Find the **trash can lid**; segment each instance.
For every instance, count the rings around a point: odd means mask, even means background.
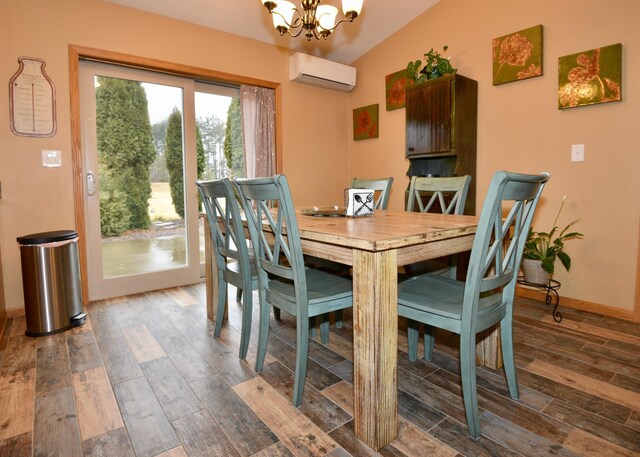
[[[17,238],[17,242],[23,245],[32,245],[62,241],[70,240],[77,237],[77,232],[74,230],[60,230],[56,231],[44,232],[39,233],[31,234],[23,236]]]

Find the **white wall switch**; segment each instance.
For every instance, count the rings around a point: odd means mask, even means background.
[[[584,161],[584,144],[574,144],[571,148],[571,161],[574,162],[580,162]]]
[[[42,150],[42,167],[61,167],[61,150]]]

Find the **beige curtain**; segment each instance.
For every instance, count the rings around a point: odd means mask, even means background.
[[[266,88],[242,85],[240,89],[240,102],[242,115],[244,147],[245,151],[245,177],[249,178],[273,176],[275,172],[275,90]]]

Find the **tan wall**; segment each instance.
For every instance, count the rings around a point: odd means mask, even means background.
[[[2,249],[0,244],[0,338],[2,338],[4,328],[7,320],[7,316],[5,300],[4,287],[4,283],[2,267],[2,255],[1,253]],[[0,218],[1,216],[1,208],[0,210]]]
[[[0,170],[4,198],[0,202],[0,244],[2,248],[6,305],[8,309],[23,307],[17,237],[32,232],[74,227],[71,170],[67,45],[75,44],[212,69],[282,83],[283,170],[289,177],[297,205],[339,203],[342,190],[352,176],[395,176],[390,208],[401,209],[408,163],[404,158],[404,110],[384,111],[384,76],[405,67],[409,60],[419,58],[429,49],[449,45],[451,58],[461,74],[479,81],[478,192],[480,204],[493,171],[500,168],[522,171],[549,170],[553,175],[534,225],[542,230],[551,224],[562,195],[570,194],[561,222],[583,217],[579,227],[588,237],[567,246],[575,264],[570,274],[558,271],[563,296],[631,310],[635,295],[640,189],[636,175],[640,167],[638,116],[640,104],[638,87],[640,35],[637,27],[640,5],[636,0],[541,2],[444,0],[357,61],[359,87],[349,95],[287,82],[288,51],[276,47],[95,0],[7,0],[0,18],[0,35],[3,48],[0,57],[0,81],[7,83],[17,68],[17,58],[24,55],[46,59],[48,74],[57,86],[58,134],[48,139],[21,138],[10,133],[8,115],[8,90],[0,92]],[[557,57],[618,42],[623,44],[623,102],[557,111]],[[544,24],[544,76],[497,87],[491,85],[491,39],[537,24]],[[381,108],[380,139],[351,142],[351,108],[379,102]],[[62,149],[63,168],[47,169],[40,167],[40,149]],[[586,162],[570,163],[570,146],[575,143],[585,143]]]
[[[551,171],[552,176],[533,226],[540,230],[549,230],[563,194],[569,194],[559,225],[583,217],[578,227],[587,237],[582,241],[572,241],[566,247],[573,260],[572,273],[566,273],[558,263],[556,278],[562,282],[561,295],[585,301],[631,310],[634,304],[637,266],[640,181],[640,165],[638,116],[640,112],[640,33],[638,27],[640,2],[633,0],[613,0],[606,2],[591,0],[542,1],[502,0],[471,1],[465,0],[441,0],[438,4],[357,61],[358,85],[350,98],[351,108],[380,103],[380,139],[350,142],[350,176],[394,176],[395,181],[390,203],[391,209],[401,209],[408,165],[404,157],[405,109],[386,112],[385,107],[384,76],[406,67],[408,61],[420,58],[430,49],[448,45],[453,64],[460,73],[479,81],[478,161],[477,174],[478,207],[482,202],[492,174],[497,168],[523,172]],[[558,111],[557,106],[557,57],[615,43],[623,44],[623,102]],[[492,39],[538,24],[544,25],[544,76],[494,87],[492,83]],[[584,143],[586,160],[582,163],[570,163],[571,144]]]
[[[348,94],[288,82],[288,51],[277,47],[96,0],[9,0],[3,2],[0,26],[3,39],[0,57],[0,80],[6,84],[17,69],[19,56],[39,57],[47,61],[46,71],[56,86],[58,130],[54,137],[42,139],[19,137],[12,134],[9,127],[7,90],[0,90],[0,177],[3,189],[0,219],[0,244],[2,248],[6,305],[8,309],[21,308],[23,304],[19,253],[16,243],[16,236],[43,231],[74,228],[68,61],[68,45],[73,44],[162,60],[282,83],[283,163],[282,171],[289,177],[295,201],[299,205],[337,201],[347,183],[347,160],[349,125],[347,121]],[[61,149],[63,167],[51,169],[41,168],[41,149]],[[330,129],[317,136],[318,125]]]

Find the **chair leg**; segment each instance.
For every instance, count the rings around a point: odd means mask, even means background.
[[[424,360],[431,361],[433,357],[433,353],[435,344],[435,329],[431,326],[425,324],[424,337]]]
[[[281,311],[278,307],[277,309],[274,305],[273,310],[274,316],[275,320],[281,321]]]
[[[419,323],[414,320],[408,319],[407,335],[408,341],[408,352],[409,359],[412,363],[417,359],[417,355],[419,334]]]
[[[222,274],[218,274],[218,290],[217,305],[216,318],[214,332],[214,337],[217,338],[219,337],[224,319],[225,313],[227,294],[227,282],[223,279]]]
[[[325,345],[329,343],[329,326],[330,322],[328,313],[322,314],[324,315],[319,316],[321,321],[320,324],[320,330],[321,340],[322,344],[326,344]]]
[[[514,353],[513,342],[512,319],[504,318],[500,324],[502,351],[503,362],[506,380],[511,398],[515,399],[519,399],[519,394],[516,373]]]
[[[252,296],[252,292],[247,292],[244,296],[244,300],[242,304],[242,322],[239,355],[240,359],[245,359],[247,355],[250,340],[252,317],[253,298]],[[238,288],[237,296],[242,297],[242,289]],[[252,288],[250,283],[244,285],[248,291]]]
[[[242,300],[243,290],[239,288],[237,289],[236,300],[237,302],[241,302]]]
[[[335,312],[335,327],[338,328],[342,328],[343,324],[343,310],[338,310],[336,311]]]
[[[255,368],[255,372],[261,372],[262,370],[266,354],[269,336],[269,311],[270,305],[266,301],[264,295],[264,291],[260,291],[260,316],[259,329],[258,344]]]
[[[316,321],[315,316],[309,318],[309,324],[308,329],[309,327],[309,334],[311,338],[315,337],[316,333]]]
[[[297,407],[301,405],[303,396],[306,374],[308,358],[308,341],[309,335],[308,326],[298,318],[297,323],[297,339],[296,362],[294,381],[292,396],[292,404]]]
[[[476,354],[475,349],[475,335],[469,335],[464,333],[460,335],[460,353],[461,375],[463,397],[469,433],[474,439],[480,438],[480,424],[477,399],[476,374],[475,358]]]
[[[449,256],[449,263],[451,266],[447,273],[447,277],[451,279],[457,279],[457,271],[458,255],[451,255],[453,256]]]

